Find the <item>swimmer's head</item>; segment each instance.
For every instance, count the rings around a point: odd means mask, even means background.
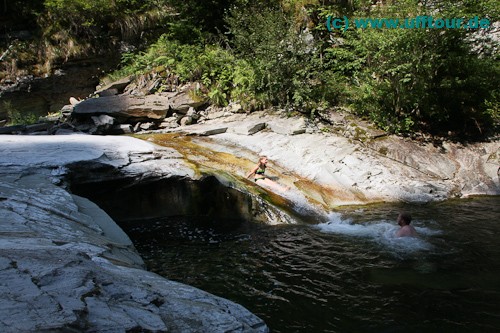
[[[397,220],[398,225],[402,226],[404,225],[408,225],[411,223],[412,219],[411,215],[405,212],[403,212],[398,215]]]

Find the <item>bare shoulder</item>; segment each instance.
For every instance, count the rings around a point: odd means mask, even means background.
[[[396,236],[399,237],[418,237],[418,235],[416,231],[413,227],[414,226],[407,225],[402,227],[396,232]]]

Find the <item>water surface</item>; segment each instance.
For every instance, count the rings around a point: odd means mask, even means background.
[[[333,213],[327,223],[271,226],[240,221],[232,224],[186,217],[136,222],[123,225],[146,262],[149,269],[170,279],[186,283],[239,303],[265,320],[273,332],[500,332],[500,201],[499,197],[477,198],[422,205],[388,204],[349,209]],[[413,223],[420,235],[418,239],[394,237],[396,215],[403,210],[409,211],[415,218]]]

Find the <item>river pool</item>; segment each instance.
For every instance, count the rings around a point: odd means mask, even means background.
[[[386,204],[344,209],[331,213],[328,222],[272,226],[249,222],[227,223],[186,217],[130,222],[121,224],[133,240],[149,269],[167,278],[194,286],[241,304],[266,321],[272,332],[500,332],[500,197],[478,197],[430,204]],[[404,210],[412,214],[419,238],[395,238],[397,213]]]

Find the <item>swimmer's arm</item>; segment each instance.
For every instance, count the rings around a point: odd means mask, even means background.
[[[250,178],[251,176],[255,174],[259,167],[259,165],[258,165],[252,169],[247,175],[246,178]]]

